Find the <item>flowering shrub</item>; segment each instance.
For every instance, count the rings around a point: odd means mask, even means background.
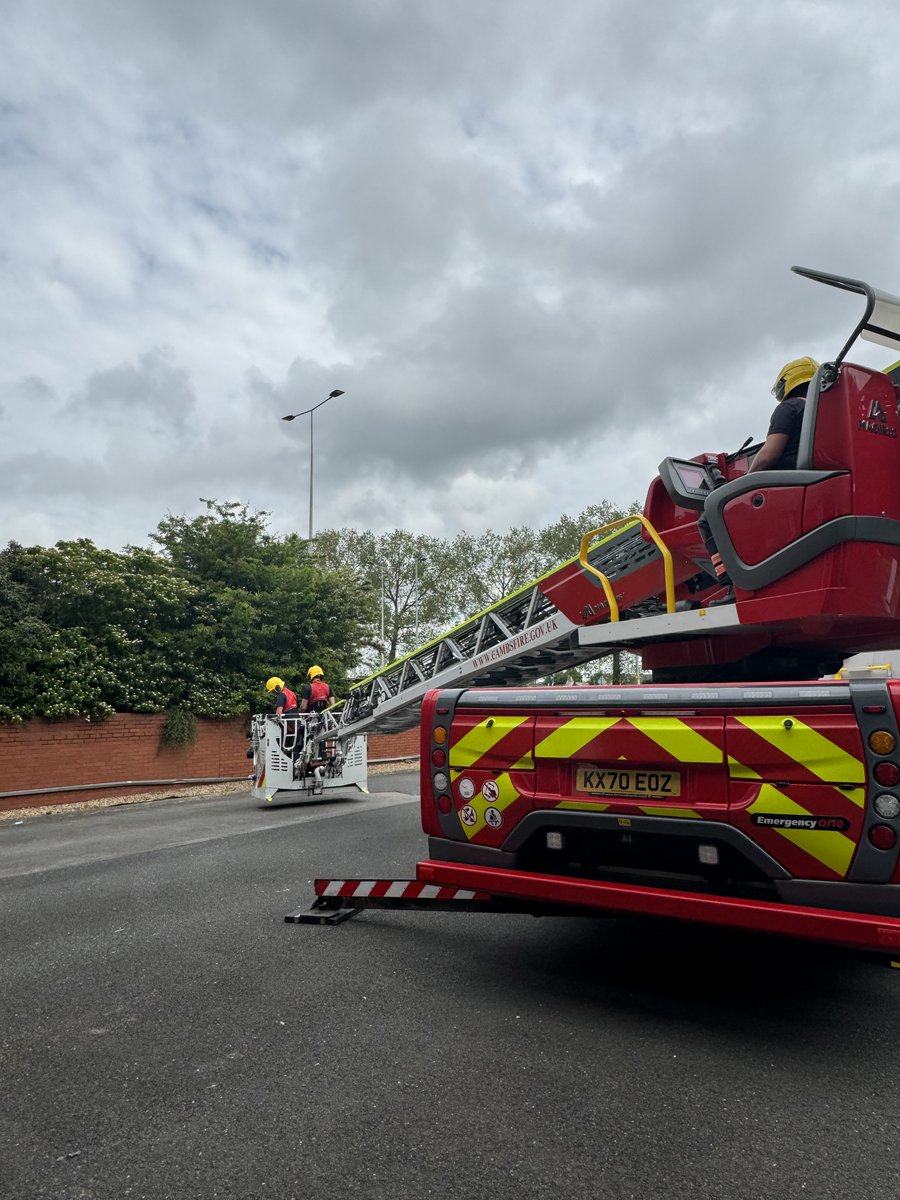
[[[262,682],[273,673],[298,682],[311,662],[325,661],[336,682],[345,663],[355,661],[361,634],[360,599],[347,572],[321,570],[308,555],[306,543],[293,536],[278,540],[266,533],[266,515],[207,501],[207,515],[194,519],[166,517],[154,538],[157,549],[130,547],[118,552],[98,548],[87,539],[58,543],[52,548],[9,545],[0,554],[0,720],[15,721],[39,715],[52,719],[80,716],[102,718],[114,712],[175,712],[210,717],[237,716],[263,704]],[[180,717],[182,735],[189,723]]]

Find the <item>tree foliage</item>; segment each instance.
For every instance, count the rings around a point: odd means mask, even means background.
[[[298,681],[313,661],[321,663],[338,688],[357,661],[364,614],[362,598],[345,571],[327,571],[310,559],[303,541],[294,537],[278,540],[267,533],[266,514],[208,500],[206,513],[198,518],[166,517],[152,538],[159,550],[130,547],[121,552],[100,549],[86,539],[27,549],[12,542],[0,555],[0,719],[83,715],[101,718],[115,711],[154,712],[183,709],[205,716],[226,716],[243,712],[262,703],[262,682],[272,673]]]
[[[152,548],[100,549],[87,539],[60,542],[50,548],[10,543],[0,554],[0,720],[81,715],[101,717],[120,711],[229,716],[264,704],[263,680],[274,673],[299,686],[312,662],[322,665],[338,695],[353,681],[426,643],[578,554],[582,535],[624,514],[605,502],[536,530],[522,527],[443,539],[397,530],[383,534],[347,529],[320,532],[313,546],[294,534],[278,538],[269,532],[268,515],[241,504],[206,500],[200,516],[167,515],[151,536]],[[637,661],[625,655],[568,674],[573,681],[614,681],[635,676]]]

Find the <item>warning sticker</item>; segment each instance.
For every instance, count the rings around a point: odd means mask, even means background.
[[[464,777],[459,780],[458,789],[462,798],[467,800],[473,797],[475,789],[475,785],[471,778]]]
[[[486,824],[495,829],[501,827],[503,823],[503,817],[500,811],[494,807],[488,807],[485,812],[484,818]]]
[[[477,815],[473,807],[469,805],[465,805],[460,811],[460,819],[465,825],[472,826],[477,822]]]
[[[493,780],[488,780],[482,785],[481,792],[484,799],[490,803],[496,802],[500,795],[500,790],[498,784]]]

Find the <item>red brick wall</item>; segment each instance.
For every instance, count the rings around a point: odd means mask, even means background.
[[[249,776],[251,765],[246,756],[248,722],[244,717],[219,721],[198,719],[198,737],[193,745],[174,748],[161,744],[164,715],[116,714],[104,722],[93,722],[79,718],[55,723],[39,719],[26,723],[0,723],[0,792],[60,787],[79,784],[167,779],[189,780]],[[155,790],[146,786],[124,786],[115,788],[0,798],[0,811],[80,800],[98,796],[125,795]],[[370,760],[418,754],[418,728],[395,735],[371,735],[368,746]]]
[[[420,732],[418,725],[412,729],[399,733],[386,735],[370,734],[368,740],[368,757],[370,762],[382,759],[403,756],[418,757],[419,751]]]

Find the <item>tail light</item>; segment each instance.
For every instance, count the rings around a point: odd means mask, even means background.
[[[881,850],[891,850],[896,843],[896,833],[891,827],[884,825],[875,825],[869,831],[869,839],[873,846]]]
[[[900,780],[900,768],[894,762],[880,762],[874,769],[873,773],[874,777],[879,784],[884,787],[895,787]]]

